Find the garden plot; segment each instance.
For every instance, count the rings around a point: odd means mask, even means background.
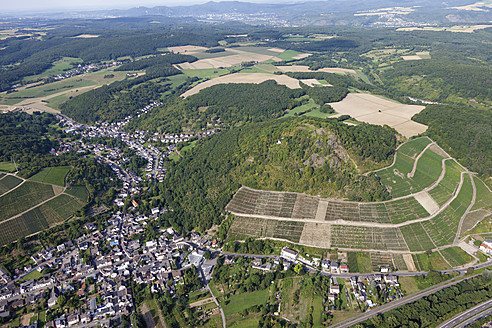
[[[341,102],[329,103],[339,115],[349,115],[359,121],[377,125],[388,125],[394,128],[401,134],[406,137],[414,136],[427,131],[427,126],[410,120],[412,117],[423,110],[426,106],[414,105],[407,105],[388,100],[381,97],[369,94],[357,93],[349,93]]]
[[[389,266],[394,268],[394,267],[391,254],[386,253],[372,252],[371,254],[370,252],[370,256],[372,271],[375,272],[380,272],[380,267],[383,266]]]
[[[289,77],[285,75],[277,75],[266,73],[235,73],[215,78],[201,83],[197,85],[191,89],[182,94],[182,97],[186,98],[187,97],[196,94],[200,91],[204,89],[218,84],[239,83],[253,83],[258,84],[268,80],[274,80],[278,83],[286,86],[291,89],[295,89],[300,88],[299,81],[296,79]]]
[[[392,256],[392,260],[394,268],[399,271],[407,271],[408,269],[406,262],[402,254],[393,254]]]

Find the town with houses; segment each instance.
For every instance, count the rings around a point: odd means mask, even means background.
[[[80,238],[60,244],[55,248],[47,248],[31,257],[33,265],[17,271],[11,278],[5,270],[0,270],[0,317],[8,317],[11,311],[26,307],[44,306],[48,313],[45,327],[88,327],[96,325],[108,327],[118,325],[122,317],[135,310],[131,288],[131,282],[151,285],[151,293],[162,293],[166,291],[173,295],[178,285],[183,283],[185,269],[194,267],[205,285],[212,279],[212,273],[219,256],[225,256],[224,265],[235,265],[235,257],[249,257],[251,268],[263,271],[274,271],[279,264],[283,270],[287,270],[292,266],[300,264],[309,272],[318,272],[322,274],[349,279],[353,296],[357,301],[370,307],[375,306],[368,294],[368,284],[375,284],[382,289],[395,289],[399,297],[403,296],[398,283],[397,276],[390,274],[389,267],[381,267],[381,274],[351,275],[346,264],[314,258],[307,259],[294,250],[287,247],[283,248],[280,255],[264,257],[233,254],[223,252],[217,241],[194,232],[185,237],[178,234],[171,228],[161,229],[159,237],[144,242],[131,237],[145,232],[144,227],[167,209],[154,208],[150,216],[139,215],[136,208],[132,213],[126,214],[115,212],[108,221],[105,229],[99,230],[95,224],[89,223],[84,226],[86,232]],[[68,314],[57,310],[62,303],[76,294],[78,302],[77,310]],[[337,279],[331,278],[329,301],[334,303],[342,289]],[[41,278],[25,280],[35,271],[42,273]],[[37,327],[36,321],[32,327]]]

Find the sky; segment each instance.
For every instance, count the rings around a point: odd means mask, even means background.
[[[141,6],[151,7],[154,6],[165,6],[190,5],[207,2],[210,0],[15,0],[13,1],[3,0],[1,7],[3,12],[22,12],[26,13],[31,12],[48,11],[72,9],[82,10],[103,9],[126,9]],[[242,1],[255,2],[267,2],[271,3],[276,2],[298,2],[294,0],[244,0]],[[214,0],[218,2],[223,0]]]

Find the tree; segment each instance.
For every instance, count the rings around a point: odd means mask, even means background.
[[[211,258],[211,253],[208,249],[206,252],[205,250],[204,257],[206,260],[210,260]]]

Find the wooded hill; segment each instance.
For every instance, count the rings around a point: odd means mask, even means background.
[[[361,176],[353,165],[378,166],[391,162],[396,145],[394,131],[383,127],[363,124],[356,126],[350,126],[331,119],[326,120],[303,118],[289,118],[247,125],[230,129],[203,141],[190,151],[184,152],[184,158],[170,167],[163,184],[159,186],[159,190],[140,197],[139,204],[152,203],[153,206],[168,206],[174,210],[163,217],[175,226],[181,226],[188,230],[198,227],[203,230],[221,222],[221,214],[229,201],[241,184],[254,188],[269,190],[286,190],[318,195],[368,201],[384,200],[389,198],[388,192],[375,176]],[[159,205],[155,202],[158,193]]]

